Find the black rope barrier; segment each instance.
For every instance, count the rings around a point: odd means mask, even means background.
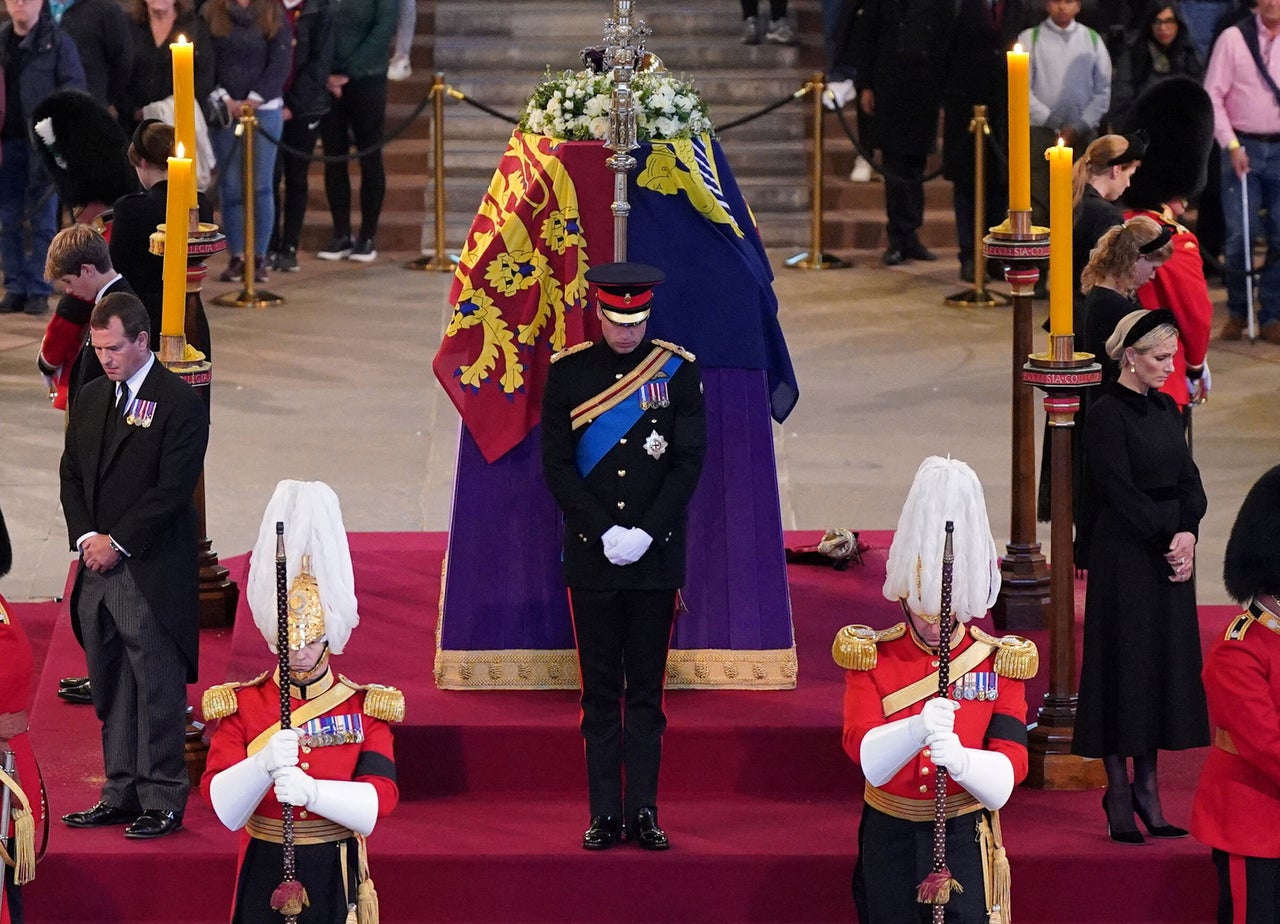
[[[715,131],[718,135],[753,121],[778,109],[785,105],[803,98],[809,91],[809,86],[802,87],[790,94],[754,112],[737,119],[716,127]]]
[[[519,119],[503,113],[484,104],[449,86],[447,91],[450,96],[475,108],[510,124],[515,125],[519,125]]]
[[[874,162],[873,155],[864,148],[850,127],[841,108],[833,110],[846,136],[850,140],[859,156],[863,157],[871,167],[873,171],[884,178],[906,183],[916,183],[916,179],[906,179],[893,174],[886,173],[881,167]],[[928,182],[942,175],[943,169],[941,165],[937,169],[923,176],[918,182]]]

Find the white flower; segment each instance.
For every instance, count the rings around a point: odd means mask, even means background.
[[[524,108],[520,124],[521,129],[568,140],[604,139],[607,135],[609,116],[612,107],[613,71],[600,74],[589,71],[565,71],[554,75],[548,70]],[[704,103],[697,91],[688,80],[661,73],[641,73],[633,75],[632,86],[638,141],[665,140],[712,132],[713,128]]]

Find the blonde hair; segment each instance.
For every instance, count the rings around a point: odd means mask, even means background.
[[[1105,349],[1108,356],[1113,360],[1120,361],[1126,346],[1124,341],[1136,323],[1149,314],[1148,309],[1138,309],[1123,316],[1106,342]],[[1177,338],[1179,334],[1178,328],[1172,324],[1164,323],[1156,326],[1133,343],[1127,345],[1139,353],[1145,353],[1171,336]]]
[[[1107,134],[1096,139],[1088,145],[1083,155],[1075,161],[1072,170],[1072,209],[1077,208],[1083,198],[1086,186],[1091,178],[1101,175],[1111,168],[1110,161],[1124,154],[1129,149],[1129,140],[1123,136],[1115,134]]]
[[[1138,215],[1106,231],[1091,252],[1088,262],[1081,274],[1080,289],[1085,294],[1105,279],[1114,279],[1119,285],[1119,291],[1128,296],[1133,294],[1138,257],[1144,257],[1157,267],[1172,257],[1173,247],[1171,240],[1150,253],[1141,253],[1140,249],[1158,238],[1162,232],[1161,224],[1148,216]]]

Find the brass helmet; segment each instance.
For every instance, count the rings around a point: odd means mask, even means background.
[[[298,650],[315,641],[326,639],[333,654],[340,654],[359,620],[350,552],[338,498],[328,484],[287,480],[279,482],[266,509],[251,559],[246,594],[256,624],[272,651],[277,649],[278,627],[276,543],[276,523],[283,523],[288,617],[287,633],[289,650]]]

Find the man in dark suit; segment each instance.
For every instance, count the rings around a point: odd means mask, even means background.
[[[62,816],[71,828],[126,824],[125,837],[154,838],[180,830],[190,783],[184,761],[186,684],[197,680],[198,582],[196,516],[192,499],[203,465],[209,426],[206,408],[194,390],[160,364],[150,349],[147,312],[136,296],[113,293],[96,306],[90,320],[90,338],[105,375],[85,385],[70,415],[61,467],[61,497],[71,545],[81,553],[71,603],[75,631],[86,652],[95,710],[102,722],[105,778],[100,801],[88,810]]]
[[[665,277],[661,271],[640,263],[614,263],[592,268],[585,277],[595,285],[602,340],[573,346],[552,358],[542,406],[542,459],[547,484],[564,513],[564,578],[568,586],[582,680],[581,728],[586,744],[591,821],[582,841],[584,849],[607,849],[625,835],[647,850],[664,850],[670,845],[657,820],[657,784],[665,717],[662,706],[666,659],[678,592],[685,579],[685,513],[699,477],[706,446],[706,421],[700,376],[692,354],[673,344],[644,339],[653,287]]]

